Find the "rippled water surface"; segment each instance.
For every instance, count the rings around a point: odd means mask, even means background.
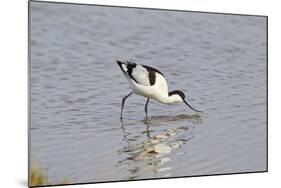
[[[58,182],[65,177],[72,183],[184,176],[260,171],[266,171],[266,17],[231,15],[121,8],[32,2],[30,7],[31,87],[31,134],[30,155],[31,165],[38,164],[47,170],[50,182]],[[129,60],[154,67],[160,70],[168,80],[169,90],[181,89],[187,96],[187,100],[195,108],[205,112],[201,114],[196,114],[184,105],[164,105],[151,100],[148,108],[149,118],[145,118],[144,106],[147,99],[133,94],[126,102],[123,123],[119,118],[122,98],[130,92],[129,86],[116,63],[116,59]]]

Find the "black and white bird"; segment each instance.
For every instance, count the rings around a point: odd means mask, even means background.
[[[149,66],[144,65],[140,65],[127,61],[121,61],[117,60],[117,62],[128,81],[132,91],[122,99],[122,104],[120,117],[122,120],[122,115],[125,102],[126,99],[134,93],[142,96],[147,98],[145,106],[145,112],[147,117],[148,117],[147,113],[147,109],[149,101],[149,99],[153,99],[161,103],[165,104],[169,104],[181,102],[186,104],[188,107],[197,112],[202,112],[195,109],[188,104],[185,99],[185,95],[181,90],[168,91],[168,87],[167,82],[163,74],[158,70]]]

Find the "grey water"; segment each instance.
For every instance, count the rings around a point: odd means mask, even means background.
[[[262,171],[267,170],[267,129],[266,44],[266,18],[261,16],[249,16],[125,8],[48,3],[30,2],[30,106],[31,110],[30,129],[30,164],[40,166],[45,169],[51,182],[56,184],[66,177],[71,183],[94,182],[217,174]],[[149,118],[145,117],[144,106],[147,99],[134,94],[126,100],[123,123],[119,119],[122,98],[130,92],[129,85],[115,61],[116,59],[127,60],[157,68],[165,75],[170,90],[180,89],[187,95],[187,101],[195,108],[204,112],[197,114],[184,105],[164,105],[151,100],[148,107]]]

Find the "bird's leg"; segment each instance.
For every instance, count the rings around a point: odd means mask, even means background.
[[[132,92],[130,93],[122,99],[122,104],[121,111],[120,118],[122,121],[122,115],[125,102],[125,100],[134,92]]]
[[[147,119],[148,117],[147,110],[149,99],[150,98],[147,98],[146,105],[145,106],[145,110],[144,108],[146,115]]]

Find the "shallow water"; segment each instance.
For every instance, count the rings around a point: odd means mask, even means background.
[[[266,18],[262,17],[184,12],[89,6],[31,2],[30,14],[31,76],[31,132],[30,156],[31,164],[38,164],[47,170],[49,179],[55,183],[66,178],[72,183],[185,176],[260,171],[266,171]],[[144,106],[147,99],[133,94],[126,102],[123,123],[119,118],[122,98],[130,92],[129,86],[116,63],[116,59],[129,60],[154,67],[160,70],[167,79],[170,90],[180,89],[186,93],[188,102],[196,109],[204,111],[204,114],[196,114],[183,105],[164,105],[151,100],[148,107],[149,118],[145,118]]]

